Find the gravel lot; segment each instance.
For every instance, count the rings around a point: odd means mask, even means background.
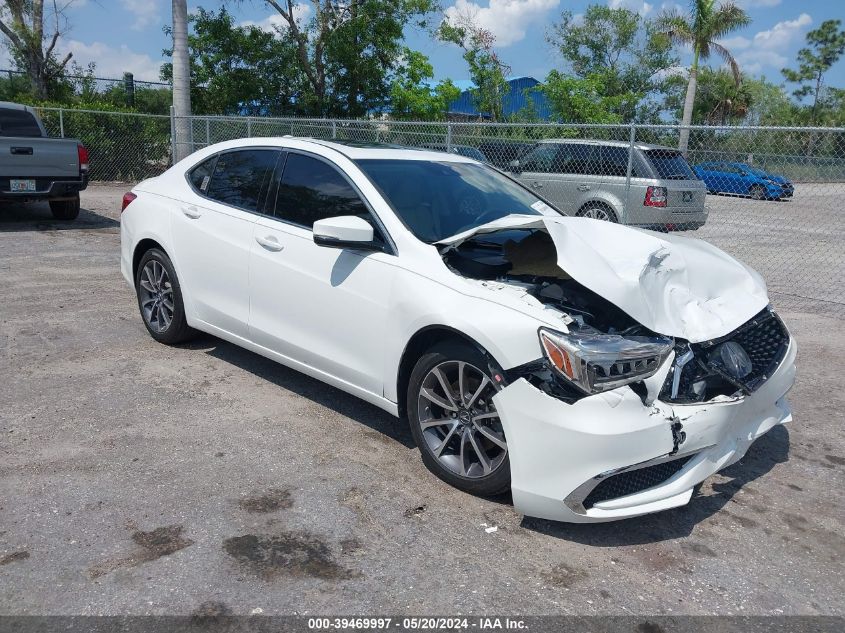
[[[83,196],[83,212],[75,224],[54,224],[45,205],[1,209],[0,218],[0,525],[0,614],[187,614],[210,609],[272,613],[765,614],[843,614],[845,399],[842,388],[845,329],[828,303],[781,304],[783,317],[800,343],[799,378],[792,395],[796,421],[759,439],[743,461],[704,483],[688,507],[621,523],[578,527],[522,518],[506,499],[476,499],[448,487],[426,471],[405,427],[374,407],[260,357],[208,336],[178,349],[157,345],[144,331],[133,297],[118,271],[120,187],[92,186]],[[713,202],[715,223],[699,232],[765,271],[776,291],[821,299],[844,296],[842,263],[823,272],[807,253],[841,252],[842,230],[794,220],[798,202],[765,204],[720,197]],[[771,230],[772,237],[750,239],[749,205],[792,219],[789,228]],[[769,270],[759,264],[788,248],[797,249],[791,265]]]

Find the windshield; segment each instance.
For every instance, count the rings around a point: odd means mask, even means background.
[[[697,177],[692,171],[682,154],[678,151],[658,149],[644,151],[647,157],[657,173],[659,178],[664,179],[697,179]]]
[[[398,216],[417,238],[425,242],[432,243],[512,214],[535,215],[551,214],[558,215],[556,211],[518,184],[491,168],[478,164],[416,160],[374,159],[357,160],[358,165],[380,190]]]

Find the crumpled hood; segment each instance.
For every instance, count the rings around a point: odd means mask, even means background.
[[[575,280],[617,306],[641,324],[658,333],[699,342],[726,335],[750,319],[769,304],[765,282],[759,274],[712,245],[700,240],[642,230],[602,221],[573,217],[509,216],[439,242],[456,246],[473,235],[511,228],[545,228],[555,244],[558,266]]]

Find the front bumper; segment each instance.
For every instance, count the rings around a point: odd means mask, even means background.
[[[794,383],[796,344],[791,339],[786,355],[772,376],[752,394],[742,397],[724,398],[693,405],[668,404],[657,400],[649,407],[628,387],[583,398],[571,405],[539,391],[524,379],[520,379],[501,390],[494,399],[508,442],[514,506],[518,511],[533,517],[580,523],[608,521],[637,516],[684,505],[691,499],[694,486],[708,477],[741,459],[753,441],[775,426],[791,421],[791,411],[785,397]],[[636,493],[595,503],[585,509],[584,500],[592,489],[606,477],[631,468],[642,468],[684,456],[688,458],[682,468],[660,483]]]

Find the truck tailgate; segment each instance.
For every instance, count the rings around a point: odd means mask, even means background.
[[[43,138],[31,137],[0,137],[0,177],[25,177],[30,178],[47,177],[53,180],[70,179],[78,179],[80,175],[77,146],[78,142],[74,139]]]

